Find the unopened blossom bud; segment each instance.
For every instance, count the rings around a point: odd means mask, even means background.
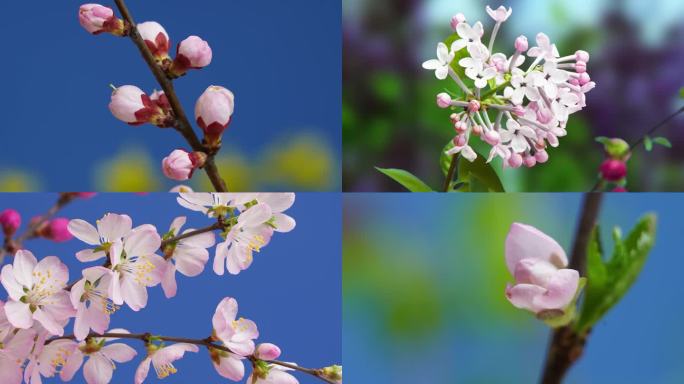
[[[515,115],[520,117],[524,117],[525,113],[526,113],[525,108],[521,105],[515,105],[517,106],[513,106],[512,113]]]
[[[451,122],[455,124],[460,121],[460,114],[456,113],[452,113],[450,116],[450,118]]]
[[[577,61],[581,61],[586,63],[588,62],[590,57],[589,53],[583,50],[579,50],[575,52],[575,56]]]
[[[21,225],[21,216],[17,210],[11,209],[6,209],[0,213],[0,224],[6,237],[11,237]]]
[[[512,13],[512,7],[507,9],[503,6],[499,6],[498,8],[494,10],[490,7],[486,5],[486,11],[492,19],[498,23],[504,22],[509,18]]]
[[[456,136],[453,140],[454,145],[457,147],[463,147],[467,142],[465,135],[461,134],[461,135]]]
[[[154,57],[160,62],[168,57],[168,54],[170,42],[169,37],[166,31],[159,23],[152,21],[137,24],[137,30]]]
[[[120,120],[131,125],[140,125],[148,122],[161,127],[173,126],[173,117],[170,113],[170,109],[162,108],[157,102],[161,101],[160,95],[156,93],[157,101],[153,100],[147,94],[137,87],[129,85],[125,85],[117,88],[113,91],[109,108],[113,115]]]
[[[493,146],[498,145],[500,142],[500,135],[497,131],[493,130],[487,130],[484,134],[483,138],[485,142]]]
[[[211,86],[198,98],[195,108],[195,114],[198,125],[203,129],[205,141],[210,147],[216,147],[220,146],[222,132],[229,126],[234,109],[234,96],[232,92],[225,88],[218,86]]]
[[[326,367],[321,370],[322,372],[323,377],[333,381],[333,382],[341,384],[342,383],[343,375],[342,369],[343,367],[338,365],[334,365],[332,366]]]
[[[516,38],[514,45],[517,52],[521,53],[527,51],[528,47],[528,41],[526,37],[527,36],[521,35]]]
[[[577,73],[585,73],[587,68],[587,66],[585,62],[581,61],[577,61],[575,64],[575,69]]]
[[[179,43],[177,50],[177,54],[171,66],[171,73],[176,76],[180,76],[184,74],[190,69],[200,69],[209,65],[212,59],[212,50],[207,42],[196,36],[191,36]]]
[[[512,168],[518,168],[522,165],[523,161],[522,157],[520,154],[516,153],[512,153],[508,160],[508,165]]]
[[[627,167],[624,161],[613,159],[607,159],[601,164],[600,169],[601,177],[605,180],[614,182],[622,180],[626,176],[627,172]]]
[[[163,159],[162,163],[162,167],[164,175],[171,179],[179,181],[186,180],[192,177],[194,170],[204,165],[206,158],[206,154],[199,152],[195,152],[189,153],[181,149],[178,149],[171,152],[171,154]]]
[[[74,194],[77,198],[88,199],[93,197],[98,193],[94,192],[75,192]]]
[[[463,121],[459,121],[454,125],[455,129],[457,132],[462,133],[466,131],[468,127],[467,123],[466,123]]]
[[[79,11],[79,22],[84,29],[92,34],[99,34],[105,32],[113,34],[118,36],[122,36],[126,34],[126,29],[123,20],[116,18],[112,9],[99,4],[85,4],[80,6]]]
[[[461,13],[458,13],[451,18],[450,25],[453,31],[456,31],[456,27],[461,23],[466,21],[466,20],[465,16]]]
[[[273,344],[269,343],[263,343],[256,346],[255,356],[257,359],[266,360],[273,360],[277,359],[280,355],[281,351],[279,347]]]
[[[68,225],[70,220],[65,218],[56,218],[49,221],[47,225],[41,226],[41,230],[39,234],[41,236],[56,242],[64,242],[72,239],[74,237],[68,229]]]
[[[475,113],[479,111],[480,109],[480,102],[477,100],[470,100],[468,104],[468,111],[471,113]]]
[[[588,73],[586,72],[582,73],[581,72],[578,79],[579,81],[579,85],[582,86],[583,86],[591,81],[591,79]]]
[[[538,163],[543,163],[547,162],[549,157],[547,152],[544,150],[537,150],[535,154],[535,158]]]
[[[444,93],[439,93],[436,97],[436,102],[439,108],[447,108],[451,106],[451,97],[448,93],[442,92]]]
[[[532,155],[527,155],[523,157],[523,162],[526,167],[531,168],[535,166],[537,162],[536,159],[536,157]]]
[[[474,135],[479,136],[482,134],[483,130],[482,126],[477,124],[473,124],[472,128],[472,132]]]

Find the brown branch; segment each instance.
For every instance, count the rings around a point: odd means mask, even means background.
[[[573,324],[555,329],[550,340],[543,372],[540,382],[544,384],[560,384],[568,369],[581,357],[589,332],[579,334],[573,328]],[[596,224],[601,205],[602,193],[586,193],[584,198],[568,268],[579,270],[581,276],[585,275],[587,251],[592,232]]]
[[[235,353],[225,346],[215,343],[211,337],[204,339],[195,339],[182,337],[168,336],[159,336],[148,333],[139,334],[127,333],[109,333],[99,334],[92,332],[86,337],[91,338],[112,338],[135,339],[140,340],[146,343],[153,339],[164,341],[183,343],[187,343],[205,347],[208,349],[216,349],[235,354]],[[316,377],[327,383],[335,384],[335,382],[324,376],[323,369],[317,369],[307,368],[277,360],[264,360],[266,363],[278,365],[296,370]],[[51,338],[45,341],[45,345],[57,340],[75,340],[75,335],[67,335]],[[259,360],[256,356],[246,356],[250,361],[255,362]]]
[[[219,192],[227,192],[227,188],[225,183],[220,176],[214,160],[215,151],[210,151],[204,146],[195,133],[187,117],[176,93],[172,82],[166,75],[156,62],[152,54],[137,30],[135,22],[128,8],[123,0],[114,0],[123,18],[130,28],[129,36],[139,50],[148,66],[167,97],[176,119],[175,129],[182,135],[194,151],[199,151],[207,153],[207,159],[203,167],[215,190]]]
[[[458,166],[459,154],[453,154],[451,160],[450,166],[446,176],[445,179],[443,186],[443,192],[449,192],[449,188],[452,181],[456,172]]]

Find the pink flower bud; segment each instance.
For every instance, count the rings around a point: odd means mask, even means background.
[[[513,107],[512,112],[514,114],[517,116],[522,117],[524,117],[526,113],[525,108],[521,105],[517,105]]]
[[[467,142],[465,135],[457,135],[453,140],[454,145],[457,147],[463,147]]]
[[[535,158],[538,163],[543,163],[547,162],[549,157],[547,152],[544,150],[538,150],[535,154]]]
[[[508,160],[508,165],[512,168],[518,168],[522,165],[523,161],[522,157],[520,154],[516,153],[512,153]]]
[[[172,73],[177,76],[183,75],[189,69],[200,69],[210,64],[212,59],[212,50],[207,42],[196,36],[191,36],[179,43],[177,50],[177,54],[171,68]]]
[[[168,34],[162,26],[159,23],[152,21],[137,24],[138,32],[151,52],[158,60],[162,60],[168,58],[168,54],[170,42]]]
[[[624,161],[614,159],[607,159],[600,165],[600,172],[603,179],[605,180],[614,182],[622,180],[627,174],[627,167]]]
[[[468,107],[468,111],[472,113],[474,113],[478,112],[480,108],[480,104],[478,100],[470,100]]]
[[[583,86],[591,81],[591,79],[588,73],[584,72],[585,73],[581,73],[578,79],[579,79],[579,85],[582,86]]]
[[[55,218],[48,223],[44,228],[41,234],[41,236],[56,242],[64,242],[72,239],[73,237],[68,228],[69,219],[63,218]]]
[[[573,85],[579,86],[579,79],[574,77],[570,77],[568,80],[569,83]]]
[[[466,21],[466,20],[465,16],[461,13],[458,13],[451,18],[450,25],[453,31],[456,31],[456,27],[461,23]]]
[[[21,215],[16,210],[12,209],[6,209],[0,213],[0,224],[6,237],[11,237],[21,225]]]
[[[439,108],[447,108],[451,106],[451,100],[452,100],[449,94],[442,92],[444,93],[439,93],[436,98],[436,102]]]
[[[269,343],[263,343],[256,346],[255,356],[257,359],[264,360],[273,360],[277,359],[280,355],[281,351],[279,347],[273,344]]]
[[[527,155],[523,157],[523,162],[526,167],[531,168],[535,166],[537,162],[536,159],[536,157],[531,155]]]
[[[585,73],[587,67],[585,62],[581,61],[577,61],[575,64],[575,69],[577,73]]]
[[[225,88],[218,86],[211,86],[198,98],[195,108],[195,114],[197,123],[203,129],[207,144],[214,146],[218,146],[220,142],[220,138],[223,132],[228,126],[231,120],[234,109],[234,96],[232,92]]]
[[[527,36],[521,35],[516,38],[514,45],[517,52],[521,53],[527,51],[528,47],[528,41],[526,37]]]
[[[577,61],[581,61],[587,63],[589,60],[590,56],[588,52],[581,50],[579,50],[575,52],[575,56]]]
[[[163,159],[162,164],[163,173],[169,178],[174,180],[181,181],[189,179],[196,168],[203,166],[206,159],[206,153],[198,152],[189,153],[181,149],[178,149],[171,152],[171,154]]]
[[[137,87],[129,85],[125,85],[115,89],[112,94],[109,109],[116,118],[131,125],[140,125],[149,122],[161,127],[165,127],[173,125],[173,117],[170,113],[170,107],[163,93],[154,93],[155,101],[147,95],[147,94]],[[161,106],[165,102],[168,109]]]
[[[456,113],[452,113],[450,116],[450,118],[451,122],[455,124],[456,123],[460,121],[460,114]]]
[[[466,131],[468,127],[467,123],[466,123],[463,121],[459,121],[454,125],[456,132],[462,133]]]
[[[493,130],[487,130],[484,135],[483,137],[484,141],[493,146],[498,145],[500,142],[500,135],[497,131]]]
[[[84,29],[92,34],[99,34],[104,32],[108,32],[122,37],[125,33],[125,29],[123,20],[116,18],[112,9],[98,4],[83,4],[79,9],[79,22]]]
[[[483,130],[482,126],[477,124],[473,124],[472,129],[472,133],[477,136],[481,135],[483,131]]]

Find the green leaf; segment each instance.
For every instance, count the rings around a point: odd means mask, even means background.
[[[595,138],[595,141],[605,145],[606,144],[611,140],[610,138],[602,136],[600,136]]]
[[[469,184],[461,188],[461,191],[480,192],[505,192],[504,188],[497,174],[494,170],[491,165],[486,163],[486,159],[480,155],[472,162],[462,158],[458,166],[458,181]]]
[[[679,92],[680,97],[684,99],[684,87],[682,87]]]
[[[578,333],[587,332],[616,304],[621,300],[637,278],[643,267],[655,240],[656,220],[655,215],[646,215],[636,225],[624,241],[620,229],[613,230],[613,237],[615,245],[611,259],[606,262],[602,259],[598,230],[596,229],[589,244],[587,258],[587,272],[588,282],[580,317],[575,327]]]
[[[666,138],[664,137],[655,137],[657,138],[653,138],[653,142],[662,146],[669,148],[673,147],[672,146],[671,142]]]
[[[644,146],[646,150],[647,151],[651,151],[653,147],[653,143],[651,138],[648,135],[644,137]]]
[[[374,167],[379,171],[386,175],[400,184],[412,192],[432,192],[433,190],[426,184],[418,178],[409,172],[401,169],[382,168]]]

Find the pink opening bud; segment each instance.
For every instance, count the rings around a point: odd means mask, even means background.
[[[168,54],[170,42],[169,37],[166,31],[159,23],[152,21],[142,23],[138,24],[137,28],[140,35],[151,52],[158,60],[162,60],[168,58]]]
[[[255,356],[257,359],[266,360],[273,360],[277,359],[280,355],[281,351],[279,347],[273,344],[269,343],[263,343],[256,346]]]
[[[627,172],[627,168],[625,162],[615,159],[607,159],[601,164],[600,169],[601,175],[604,180],[615,182],[622,180],[626,176]]]
[[[579,86],[579,79],[574,77],[570,77],[568,80],[569,83],[573,85]]]
[[[177,50],[177,54],[170,71],[177,76],[180,76],[184,74],[190,69],[200,69],[210,64],[212,59],[212,50],[207,42],[196,36],[191,36],[179,43]]]
[[[522,165],[523,161],[522,157],[520,154],[516,153],[512,153],[508,160],[508,165],[512,168],[518,168]]]
[[[12,209],[6,209],[0,213],[0,224],[6,237],[11,237],[21,225],[21,215],[16,210]]]
[[[436,102],[439,108],[447,108],[451,106],[451,100],[452,100],[449,94],[442,92],[444,93],[439,93],[436,98]]]
[[[218,86],[210,86],[198,99],[195,108],[195,114],[198,125],[203,129],[205,136],[205,141],[211,146],[218,146],[221,140],[220,139],[223,132],[228,126],[231,120],[234,109],[234,96],[232,92],[225,88]]]
[[[480,104],[478,100],[471,100],[469,103],[468,107],[468,111],[472,113],[474,113],[478,112],[480,108]]]
[[[162,163],[162,167],[164,175],[173,180],[181,181],[189,179],[192,175],[195,169],[204,165],[207,157],[203,152],[197,152],[189,153],[181,149],[178,149],[171,152],[171,154],[163,159]]]
[[[123,21],[115,17],[112,9],[99,4],[85,4],[80,6],[79,11],[79,24],[91,34],[99,34],[104,32],[108,32],[122,37],[125,33],[125,29]]]
[[[494,10],[490,6],[486,6],[486,11],[492,19],[498,23],[504,22],[509,18],[512,13],[512,7],[507,9],[503,6],[499,6],[498,8]]]
[[[160,127],[165,127],[172,126],[174,121],[168,101],[163,93],[157,92],[152,96],[156,99],[150,98],[147,94],[137,87],[129,85],[125,85],[115,89],[112,94],[109,109],[116,118],[131,125],[141,125],[149,122]]]
[[[500,142],[500,135],[497,131],[493,130],[487,130],[484,135],[483,137],[484,141],[493,146],[498,145]]]
[[[585,62],[581,61],[577,61],[575,64],[575,69],[577,73],[585,73],[587,67]]]
[[[483,130],[482,126],[477,124],[473,124],[472,131],[473,134],[477,136],[481,135],[483,131]]]
[[[543,163],[547,162],[549,157],[547,152],[544,150],[538,150],[535,154],[535,158],[538,163]]]
[[[527,51],[528,47],[528,41],[526,37],[527,36],[521,35],[516,38],[514,45],[517,52],[521,53]]]
[[[457,135],[453,140],[454,145],[457,147],[462,147],[466,145],[467,141],[465,135]]]
[[[585,73],[581,73],[579,77],[579,85],[582,86],[583,86],[591,81],[591,79],[588,73],[584,72]]]
[[[461,13],[458,13],[451,18],[450,25],[453,31],[456,31],[456,27],[461,23],[466,21],[466,20],[465,16]]]
[[[535,166],[537,162],[536,159],[536,157],[531,155],[527,155],[523,157],[523,163],[524,163],[526,167],[531,168]]]
[[[577,61],[588,62],[590,57],[589,53],[583,50],[579,50],[575,52],[575,56]]]
[[[73,236],[68,229],[68,224],[70,220],[65,218],[55,218],[48,223],[47,226],[44,226],[41,235],[46,238],[56,242],[64,242],[72,239]]]

